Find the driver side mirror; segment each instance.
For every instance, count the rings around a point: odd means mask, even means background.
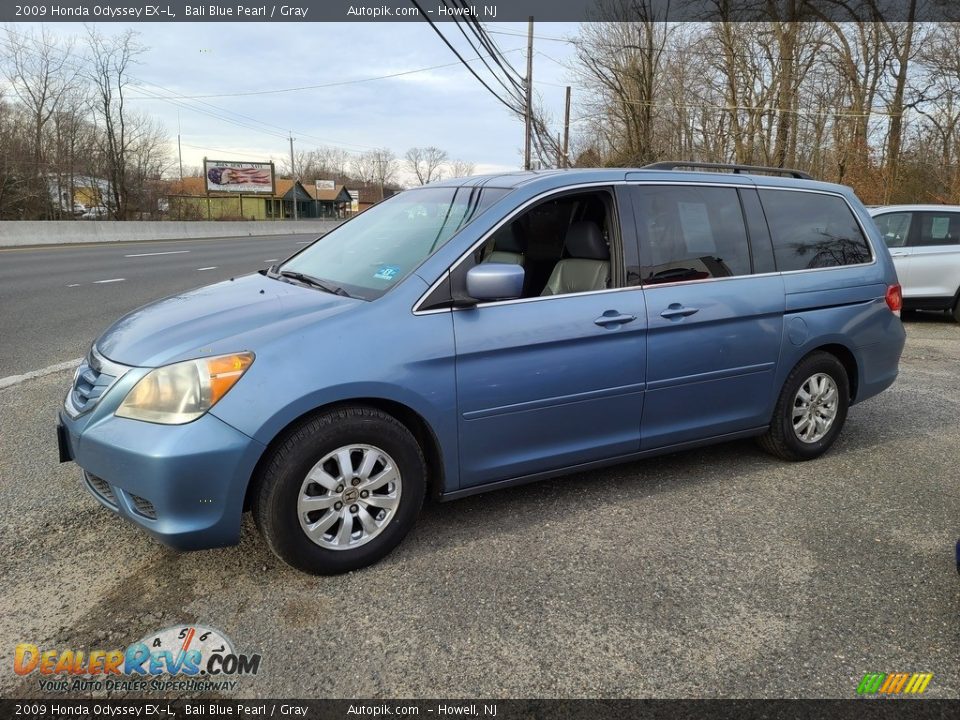
[[[479,301],[509,300],[522,297],[525,272],[522,266],[513,264],[499,263],[482,263],[471,268],[468,272],[466,278],[466,286],[467,294],[472,298]]]

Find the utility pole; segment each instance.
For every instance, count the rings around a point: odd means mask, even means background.
[[[290,148],[291,176],[293,180],[293,184],[291,192],[293,193],[293,219],[298,221],[297,196],[296,188],[297,182],[295,169],[294,150],[293,144],[294,140],[291,133],[289,138]]]
[[[567,85],[565,95],[565,104],[564,127],[562,150],[563,155],[562,168],[570,168],[569,156],[568,154],[569,148],[569,127],[570,117],[571,95],[571,87]]]
[[[182,158],[181,141],[181,137],[180,114],[178,109],[178,134],[177,138],[178,146],[179,171],[181,186],[181,193],[182,191],[183,171]]]
[[[178,193],[184,193],[183,184],[183,174],[182,155],[179,130],[178,132],[177,140],[178,146],[179,170],[180,186],[179,184]],[[182,200],[178,198],[177,200],[178,212],[178,219],[182,220]],[[204,178],[204,186],[206,187],[207,178]],[[72,191],[71,196],[72,198]]]
[[[524,170],[531,170],[532,100],[532,82],[533,62],[532,58],[533,46],[533,34],[534,20],[533,16],[529,16],[528,23],[527,64],[525,87],[525,131],[524,154]]]

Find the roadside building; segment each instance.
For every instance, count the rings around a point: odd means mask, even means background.
[[[111,188],[108,180],[86,175],[66,175],[52,174],[47,177],[48,191],[55,211],[60,215],[78,215],[93,207],[109,207],[111,203]]]
[[[288,179],[276,179],[273,194],[246,194],[215,192],[207,192],[205,177],[190,177],[171,182],[167,191],[167,215],[173,219],[248,220],[272,220],[293,219],[295,202],[298,218],[319,217],[313,196],[309,193],[302,183]]]
[[[324,218],[347,218],[351,213],[351,204],[352,200],[349,192],[344,185],[335,185],[331,188],[321,186],[317,181],[304,183],[304,187],[313,199],[313,217]]]

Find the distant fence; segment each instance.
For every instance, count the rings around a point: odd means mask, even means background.
[[[111,221],[107,220],[89,221],[0,221],[0,247],[63,244],[77,244],[126,241],[139,241],[304,234],[322,235],[336,227],[341,221],[312,219],[299,221]]]

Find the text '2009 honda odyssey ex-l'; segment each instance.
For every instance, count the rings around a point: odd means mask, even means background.
[[[170,297],[129,313],[95,341],[66,398],[58,426],[61,458],[81,465],[85,485],[100,503],[174,548],[199,549],[236,543],[247,507],[274,553],[309,573],[336,573],[364,566],[388,554],[411,528],[427,494],[447,500],[545,477],[719,441],[756,436],[767,450],[787,460],[815,459],[834,443],[850,407],[893,384],[904,342],[900,292],[892,261],[867,211],[846,187],[811,181],[793,170],[765,176],[753,168],[718,166],[707,172],[680,171],[673,164],[640,170],[584,170],[513,174],[446,181],[401,193],[355,217],[289,259],[267,270]]]

